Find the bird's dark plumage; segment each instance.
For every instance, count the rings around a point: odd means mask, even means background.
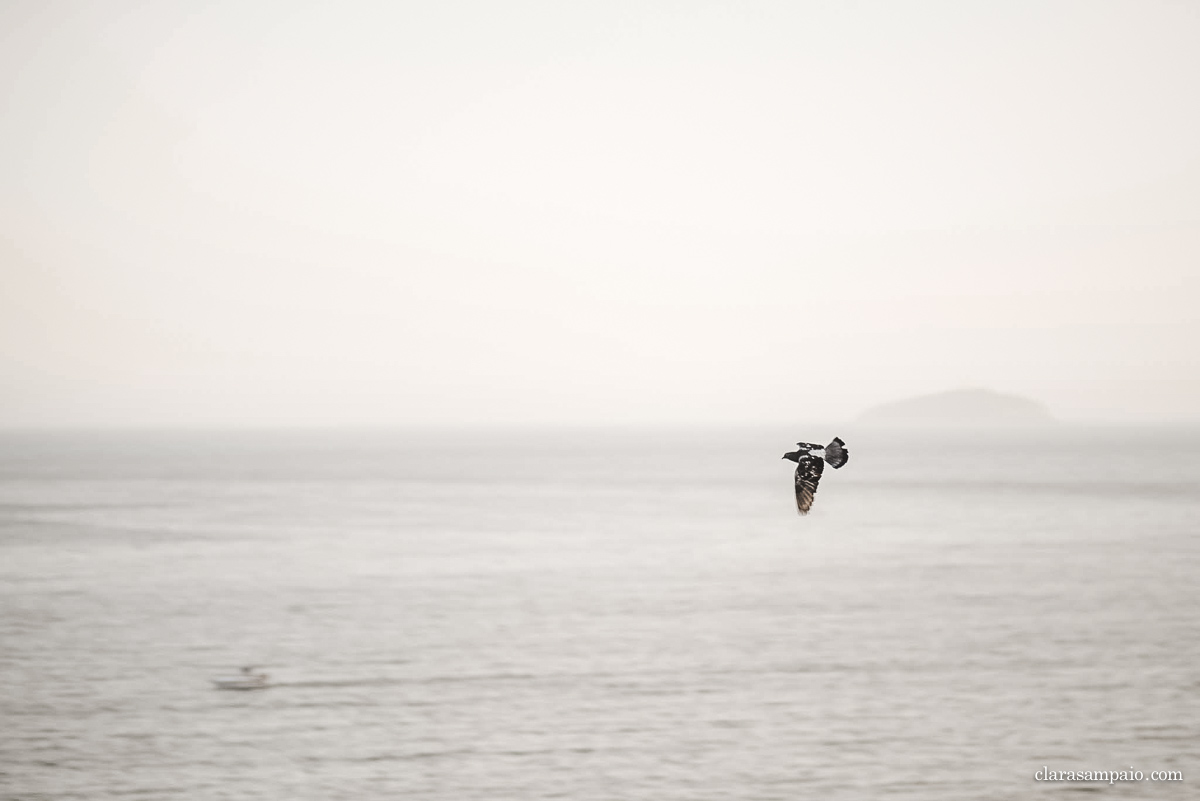
[[[795,474],[795,495],[798,514],[806,515],[810,510],[815,499],[815,495],[823,470],[823,462],[820,457],[805,455],[797,460],[798,464]]]
[[[829,445],[825,447],[825,451],[824,458],[830,465],[836,469],[845,465],[848,461],[849,455],[844,442],[836,436]]]
[[[798,513],[805,516],[812,507],[820,480],[823,473],[824,463],[827,462],[837,470],[848,462],[848,450],[841,438],[835,438],[827,447],[799,441],[797,451],[785,453],[783,458],[797,463],[795,474],[795,493]],[[809,451],[824,450],[824,456],[819,456]]]

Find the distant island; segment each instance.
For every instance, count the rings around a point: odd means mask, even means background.
[[[1003,394],[984,389],[962,389],[914,397],[873,407],[862,414],[857,421],[863,424],[877,426],[939,428],[943,427],[962,428],[1021,427],[1053,425],[1057,422],[1042,404],[1019,396]]]

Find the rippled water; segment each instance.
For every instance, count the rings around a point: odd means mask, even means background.
[[[842,430],[853,456],[845,470],[827,471],[812,515],[797,518],[790,495],[791,465],[778,457],[803,431],[592,432],[317,434],[8,434],[0,438],[0,794],[9,799],[642,799],[1008,799],[1098,791],[1110,797],[1193,798],[1200,775],[1200,434],[1195,431],[1065,430],[1049,435],[900,439]],[[1087,785],[1035,783],[1042,765],[1055,769],[1183,770],[1183,783]],[[208,679],[243,664],[265,665],[276,686],[248,694],[213,690]]]

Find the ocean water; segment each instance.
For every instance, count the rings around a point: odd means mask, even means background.
[[[1003,799],[1048,797],[1197,798],[1200,788],[1200,431],[1063,428],[1037,434],[885,435],[877,432],[786,430],[7,434],[0,436],[0,797],[7,799],[604,799]],[[836,434],[848,439],[852,461],[841,471],[826,470],[812,515],[795,515],[789,463],[779,457],[795,440]],[[1182,782],[1067,783],[1035,781],[1041,770],[1181,770]],[[216,691],[208,679],[248,664],[262,665],[275,685],[255,692]]]

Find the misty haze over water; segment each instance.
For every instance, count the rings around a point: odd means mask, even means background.
[[[842,431],[853,453],[846,469],[826,472],[812,514],[798,519],[791,496],[790,431],[758,429],[158,434],[4,434],[0,440],[0,759],[0,796],[17,799],[218,799],[614,799],[998,799],[1062,793],[1032,778],[1037,769],[1180,769],[1190,781],[1200,765],[1199,586],[1200,433],[1193,429],[1065,429],[1050,432],[918,435]],[[243,664],[262,665],[277,685],[251,694],[215,691],[208,679]],[[1180,784],[1103,786],[1114,797],[1182,797]]]
[[[888,399],[966,385],[1036,397],[1065,421],[1197,423],[1200,325],[1200,18],[1191,2],[986,3],[674,2],[283,2],[71,1],[0,3],[0,427],[398,427],[428,425],[755,424],[801,419],[844,420]]]

